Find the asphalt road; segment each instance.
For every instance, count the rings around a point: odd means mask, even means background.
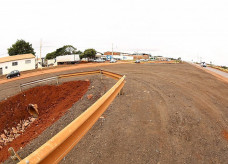
[[[208,70],[214,72],[224,77],[228,78],[228,73],[221,71],[220,70],[209,67],[205,67],[207,68],[203,68]]]

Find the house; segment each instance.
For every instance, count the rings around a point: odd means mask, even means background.
[[[0,58],[0,75],[4,75],[9,73],[14,70],[24,71],[29,70],[35,69],[35,56],[32,54],[21,54],[23,55],[19,55],[4,57]]]
[[[149,55],[133,55],[135,61],[136,60],[145,59],[149,59]]]
[[[168,58],[166,57],[159,56],[155,56],[156,60],[161,61],[168,61]]]
[[[103,53],[105,54],[103,55],[120,55],[122,53],[118,52],[112,52],[108,51]]]

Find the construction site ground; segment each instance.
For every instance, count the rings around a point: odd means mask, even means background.
[[[221,81],[216,77],[189,64],[184,63],[180,64],[131,64],[124,64],[101,66],[96,68],[102,69],[126,75],[126,83],[124,87],[124,95],[117,96],[111,105],[95,125],[61,162],[62,163],[150,163],[227,163],[228,155],[228,83]],[[82,79],[90,79],[90,84],[89,89],[82,99],[75,103],[68,112],[48,128],[39,136],[18,152],[21,157],[24,158],[35,150],[68,124],[91,105],[115,83],[114,79],[104,78],[101,82],[99,75],[80,77]],[[2,93],[10,96],[15,94],[18,90],[9,88],[17,88],[19,84],[33,80],[43,78],[50,77],[58,74],[82,71],[95,70],[89,67],[75,70],[66,70],[63,72],[55,72],[9,82],[0,85],[1,95],[0,99],[3,99]],[[93,98],[89,100],[86,97],[87,94],[94,94]],[[4,163],[12,163],[12,160],[8,160]]]

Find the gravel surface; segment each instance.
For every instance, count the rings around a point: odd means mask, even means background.
[[[210,74],[189,64],[122,64],[99,67],[106,70],[126,75],[126,83],[124,87],[124,95],[118,96],[103,115],[103,116],[86,135],[60,163],[148,163],[227,163],[228,155],[228,140],[227,136],[228,128],[228,84],[219,80]],[[89,106],[97,100],[95,98],[90,101],[84,99],[75,104],[69,112],[23,149],[19,151],[20,156],[23,158],[33,151],[66,125]],[[111,87],[116,82],[109,79],[106,80],[107,88]],[[103,93],[99,94],[101,88],[97,87],[99,91],[88,90],[98,97]],[[86,69],[76,70],[83,71]]]

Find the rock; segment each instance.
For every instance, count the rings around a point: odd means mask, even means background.
[[[29,124],[30,123],[26,121],[23,125],[25,126],[23,127],[27,127]]]
[[[8,132],[7,129],[6,131],[5,129],[4,132],[7,136]]]
[[[15,135],[18,131],[15,127],[12,127],[12,130]]]
[[[37,119],[34,118],[30,118],[30,121],[33,122]]]
[[[15,135],[11,134],[7,137],[12,138],[14,138],[14,136]]]
[[[6,138],[6,135],[5,134],[1,134],[1,138],[4,139]]]
[[[17,125],[17,129],[19,132],[21,128],[18,126]]]
[[[21,135],[19,134],[15,134],[15,138],[16,138]]]
[[[13,138],[9,138],[8,141],[8,142],[12,142],[13,140]]]
[[[21,130],[22,131],[24,131],[25,127],[23,123]]]
[[[92,99],[93,95],[92,94],[88,94],[90,95],[87,95],[87,97],[89,100]]]
[[[0,150],[1,149],[4,147],[0,146]]]

